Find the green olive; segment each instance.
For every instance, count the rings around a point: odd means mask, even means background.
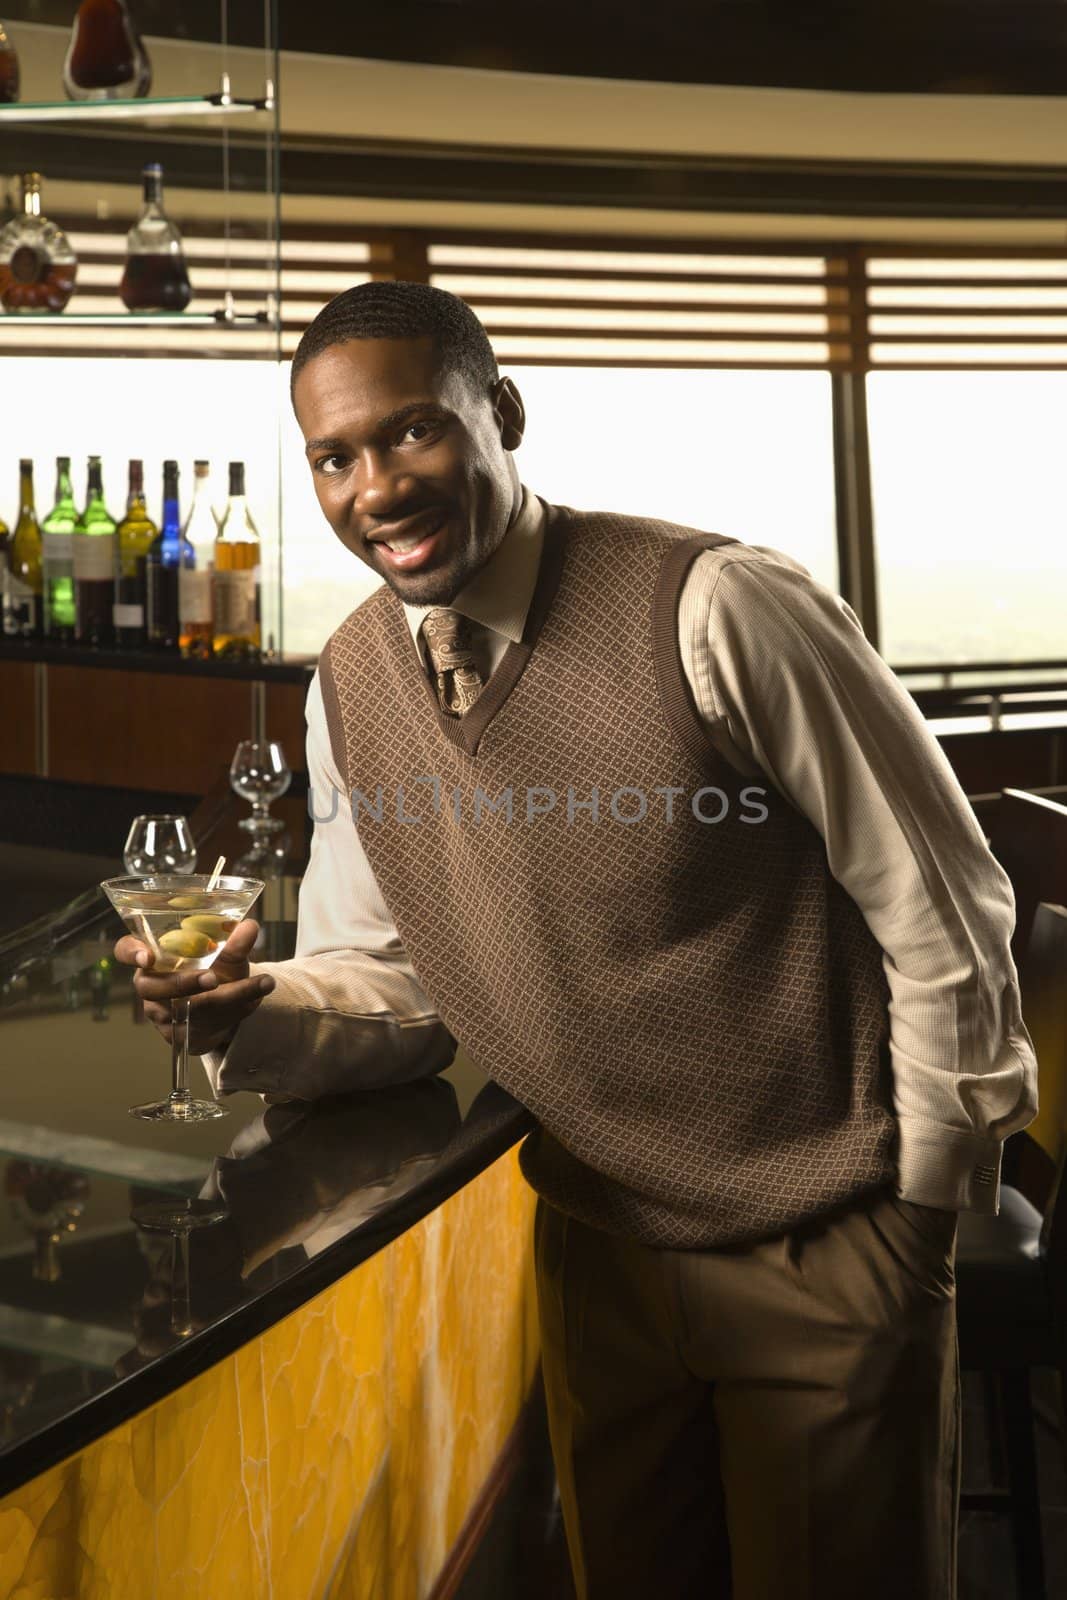
[[[183,928],[170,929],[159,937],[160,949],[170,955],[186,959],[198,959],[215,949],[215,942],[205,933]]]
[[[236,920],[208,913],[182,917],[181,927],[206,935],[215,940],[224,940],[237,925]]]
[[[201,896],[196,894],[187,894],[171,897],[166,903],[168,908],[183,909],[192,909],[202,906],[203,900]]]

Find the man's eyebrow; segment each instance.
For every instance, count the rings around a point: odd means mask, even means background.
[[[343,440],[331,437],[323,437],[307,440],[305,447],[305,453],[322,449],[337,450],[343,448]]]
[[[450,414],[437,403],[428,400],[409,403],[378,419],[375,430],[381,433],[389,431],[405,421],[413,415],[430,413],[442,418],[446,417]]]

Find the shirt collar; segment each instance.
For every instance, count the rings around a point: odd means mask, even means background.
[[[521,641],[538,571],[543,541],[545,513],[539,498],[523,487],[521,504],[517,515],[509,525],[499,546],[464,588],[449,602],[449,606],[485,627],[500,633],[513,643]],[[403,610],[413,639],[418,647],[418,633],[423,619],[431,607],[403,604]]]

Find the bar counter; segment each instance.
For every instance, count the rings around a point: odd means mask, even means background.
[[[227,1098],[228,1117],[189,1127],[135,1121],[126,1108],[168,1089],[169,1051],[141,1014],[128,970],[110,957],[122,924],[92,884],[67,905],[0,940],[0,1138],[7,1200],[0,1217],[0,1596],[231,1595],[342,1596],[434,1594],[506,1453],[536,1373],[537,1342],[530,1246],[533,1197],[518,1172],[516,1143],[532,1125],[527,1113],[461,1054],[445,1073],[392,1089],[272,1106],[247,1093]],[[275,959],[292,952],[297,881],[279,855],[263,865],[261,956]],[[133,1223],[130,1210],[167,1199],[201,1225],[148,1230]],[[208,1093],[200,1061],[192,1061],[193,1093]]]

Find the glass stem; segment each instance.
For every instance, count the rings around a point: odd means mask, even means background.
[[[188,1086],[188,1026],[189,998],[176,996],[173,1003],[172,1042],[172,1088],[170,1099],[172,1110],[179,1114],[189,1103],[191,1098]]]
[[[189,1233],[184,1228],[172,1238],[172,1291],[171,1330],[177,1337],[188,1337],[193,1331],[191,1313],[189,1264]]]

